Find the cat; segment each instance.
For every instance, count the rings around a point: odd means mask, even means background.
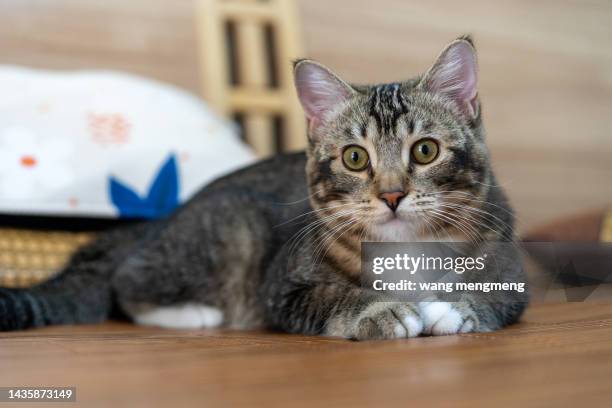
[[[413,303],[360,286],[360,243],[364,241],[458,240],[483,246],[498,259],[506,281],[525,281],[514,241],[512,210],[501,188],[497,185],[490,163],[477,88],[477,61],[473,40],[467,35],[450,42],[426,73],[405,82],[368,86],[350,85],[322,64],[305,58],[294,63],[295,86],[308,123],[308,146],[306,152],[279,155],[211,182],[167,219],[141,223],[105,232],[94,243],[78,252],[60,275],[30,289],[0,289],[0,329],[7,331],[58,324],[96,323],[105,320],[118,311],[138,324],[175,328],[225,327],[242,329],[265,328],[292,333],[335,336],[359,340],[406,338],[421,335],[441,335],[495,330],[517,321],[528,303],[527,293],[491,293],[486,297],[468,296],[455,303],[439,298]]]

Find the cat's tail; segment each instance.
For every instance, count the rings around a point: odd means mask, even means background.
[[[143,224],[102,233],[96,241],[78,251],[73,257],[66,268],[61,273],[51,280],[30,288],[18,289],[0,288],[0,331],[10,331],[50,325],[67,324],[96,323],[107,319],[113,309],[114,303],[110,283],[112,274],[127,255],[142,232]]]

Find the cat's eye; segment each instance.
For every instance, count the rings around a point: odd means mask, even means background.
[[[439,148],[437,142],[431,139],[424,139],[419,141],[414,144],[411,151],[413,158],[417,163],[422,164],[429,164],[437,158],[439,152]]]
[[[358,145],[352,145],[345,148],[342,156],[345,167],[350,170],[355,171],[359,171],[363,170],[367,168],[369,164],[369,156],[366,150]]]

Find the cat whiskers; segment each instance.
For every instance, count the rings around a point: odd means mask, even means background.
[[[510,216],[518,221],[519,219],[513,212],[508,209],[486,200],[482,200],[472,193],[464,191],[453,190],[455,191],[441,191],[432,193],[428,193],[428,195],[439,199],[439,196],[443,196],[445,198],[450,199],[454,198],[459,199],[465,199],[485,205],[489,206],[494,207],[506,213]],[[461,195],[460,197],[453,197],[454,194]]]
[[[299,215],[291,219],[279,224],[276,225],[272,228],[276,228],[293,222],[311,214],[313,214],[333,209],[335,209],[348,206],[353,205],[352,203],[344,203],[342,204],[334,205],[312,210],[305,213]]]
[[[274,203],[272,204],[279,205],[293,205],[301,203],[308,200],[312,197],[316,195],[320,192],[324,190],[325,189],[320,189],[306,196],[305,198],[291,202],[283,203],[282,202]]]
[[[480,242],[484,241],[484,239],[477,229],[468,223],[461,219],[457,217],[453,217],[455,214],[452,213],[443,209],[430,209],[429,211],[431,216],[450,225],[465,234],[470,242],[476,245]]]
[[[504,228],[508,231],[512,231],[512,226],[496,217],[496,216],[483,210],[469,207],[460,206],[454,205],[453,208],[468,211],[472,211],[479,210],[479,212],[468,214],[465,215],[471,220],[471,222],[482,228],[485,228],[494,233],[503,242],[508,243],[518,250],[519,254],[525,252],[516,242],[511,235],[503,233],[484,223],[482,220],[485,216],[485,214],[498,220],[498,222],[493,224],[494,227],[503,230]],[[489,221],[493,221],[490,219],[484,219]],[[476,216],[481,218],[475,219]]]
[[[332,220],[336,218],[340,218],[346,216],[346,212],[340,212],[324,217],[318,217],[312,222],[308,224],[302,228],[291,237],[288,241],[288,243],[294,242],[291,249],[313,231],[322,226],[327,222]]]
[[[437,206],[438,210],[443,211],[447,217],[453,218],[455,223],[460,223],[463,227],[467,227],[471,230],[481,231],[486,230],[491,232],[502,241],[509,243],[518,250],[522,252],[521,248],[514,240],[512,235],[513,227],[510,223],[502,219],[482,207],[487,205],[498,208],[513,217],[513,213],[505,208],[478,198],[470,193],[458,191],[451,191],[447,192],[430,193],[429,196],[436,196],[438,201]],[[482,234],[478,232],[479,236],[484,238]],[[447,200],[440,202],[442,198]],[[455,199],[459,201],[449,201]]]
[[[290,244],[289,254],[291,255],[297,246],[308,236],[312,234],[318,230],[326,227],[334,221],[344,217],[348,217],[357,212],[361,209],[353,209],[346,211],[342,211],[323,217],[317,217],[317,219],[310,223],[305,226],[301,229],[288,240],[288,244]]]
[[[524,253],[523,249],[512,239],[508,239],[508,236],[503,235],[482,222],[474,219],[473,217],[469,216],[469,220],[465,217],[463,217],[455,212],[453,214],[457,217],[464,220],[468,225],[476,224],[476,226],[484,227],[488,229],[499,236],[505,244],[509,244],[518,250],[518,253]],[[502,272],[496,257],[492,257],[498,274]],[[473,242],[478,247],[480,247],[480,244],[484,244],[487,242],[481,234],[477,232],[480,237],[481,237],[480,242]],[[467,210],[464,206],[461,210]],[[452,209],[457,209],[456,205],[455,207]],[[471,229],[475,230],[474,228]]]
[[[324,260],[333,244],[345,234],[351,230],[360,220],[351,216],[348,220],[341,223],[324,232],[321,242],[318,243],[313,252],[313,264],[315,268]],[[361,215],[359,210],[353,215]],[[336,236],[339,231],[341,233]]]
[[[494,221],[495,228],[506,229],[512,232],[513,228],[509,223],[481,207],[486,206],[492,206],[504,211],[514,219],[516,218],[512,212],[507,209],[485,200],[481,200],[470,193],[458,191],[453,191],[449,192],[441,192],[431,194],[440,196],[440,193],[447,193],[443,196],[446,200],[438,205],[454,206],[456,210],[461,210],[469,212],[473,214],[478,213],[482,219],[486,217],[490,221]],[[477,207],[471,204],[472,202],[482,204]],[[453,194],[464,194],[459,197],[454,197]],[[455,199],[461,200],[461,202],[454,202],[450,200]]]
[[[455,225],[455,221],[451,222],[448,218],[443,218],[449,214],[435,214],[434,210],[438,209],[436,205],[437,201],[421,201],[416,202],[413,208],[411,209],[413,213],[421,214],[420,218],[425,224],[429,231],[441,242],[448,238],[448,234],[444,240],[440,234],[440,232],[447,229],[444,224],[450,225],[462,232],[470,239],[470,235],[466,231],[463,225],[459,226]],[[423,207],[426,203],[427,207]]]
[[[427,211],[425,210],[419,210],[415,212],[418,212],[423,213],[422,218],[427,228],[432,234],[432,237],[434,234],[438,241],[443,241],[443,240],[440,235],[440,230],[441,230],[445,229],[432,217],[428,217],[427,215]]]
[[[478,225],[487,229],[499,236],[501,238],[512,238],[507,235],[504,235],[501,231],[507,230],[508,231],[512,231],[512,226],[487,211],[480,209],[453,203],[442,203],[438,206],[445,208],[465,212],[464,216]],[[494,229],[485,223],[488,221],[497,229]]]

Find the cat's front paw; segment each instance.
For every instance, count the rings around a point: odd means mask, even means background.
[[[423,323],[419,315],[418,309],[415,304],[398,302],[376,302],[368,306],[357,316],[355,325],[353,329],[353,337],[358,340],[393,339],[415,337],[422,333],[423,327]]]
[[[467,303],[461,302],[454,303],[437,301],[419,302],[419,309],[423,324],[423,333],[430,335],[446,335],[460,333],[465,333],[479,331],[479,321],[477,315]]]

